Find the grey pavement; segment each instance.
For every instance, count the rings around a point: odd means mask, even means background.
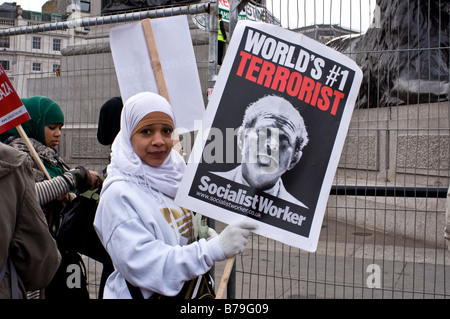
[[[450,298],[450,253],[445,247],[438,247],[418,241],[371,231],[362,228],[331,220],[325,220],[322,229],[317,252],[309,253],[260,236],[254,236],[246,251],[236,259],[236,298],[296,298],[389,298]],[[216,282],[218,283],[223,272],[223,262],[216,265]]]
[[[310,253],[291,247],[261,236],[253,235],[244,253],[236,258],[234,278],[235,282],[235,298],[268,299],[298,299],[309,298],[318,299],[329,298],[360,299],[364,298],[373,299],[450,298],[450,252],[446,248],[428,244],[422,242],[372,231],[332,220],[324,220],[317,252]],[[85,259],[88,270],[91,298],[97,298],[98,284],[102,268],[100,263]],[[214,268],[215,279],[217,290],[226,262],[218,262]],[[217,221],[215,227],[219,233],[225,225]]]

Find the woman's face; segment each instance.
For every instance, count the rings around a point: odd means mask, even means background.
[[[61,133],[62,128],[63,124],[51,124],[44,127],[45,142],[46,146],[53,148],[56,148],[59,144],[59,140],[62,134]]]
[[[151,166],[156,167],[160,166],[165,160],[170,153],[173,145],[172,136],[173,129],[169,125],[163,124],[153,124],[142,127],[136,134],[134,134],[131,139],[131,143],[135,152],[143,162]]]

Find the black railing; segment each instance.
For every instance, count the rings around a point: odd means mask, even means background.
[[[344,185],[338,185],[340,186],[333,185],[330,191],[330,195],[345,196],[371,196],[388,197],[435,198],[447,198],[448,188],[440,187],[409,187],[387,186],[366,186]],[[235,299],[236,270],[234,265],[227,287],[227,298],[231,299]]]
[[[390,187],[386,186],[358,186],[340,185],[338,186],[332,186],[330,193],[330,195],[368,196],[403,197],[437,198],[446,198],[448,189],[443,187],[400,187],[394,186]]]

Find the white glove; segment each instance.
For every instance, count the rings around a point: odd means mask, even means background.
[[[256,222],[248,220],[244,220],[228,226],[220,233],[219,238],[219,242],[225,256],[229,258],[238,254],[242,252],[245,248],[247,244],[249,235],[251,234],[250,230],[254,230],[257,226]]]
[[[208,228],[207,235],[207,240],[209,240],[213,238],[218,236],[217,232],[212,228]]]

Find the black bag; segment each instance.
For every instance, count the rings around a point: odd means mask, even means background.
[[[171,299],[169,298],[178,299],[215,299],[214,282],[209,272],[205,274],[200,276],[195,279],[186,282],[180,292],[176,296],[170,297],[155,293],[151,295],[150,299]],[[142,294],[139,288],[132,285],[127,281],[126,281],[128,288],[133,299],[144,299]]]
[[[98,237],[93,225],[98,204],[100,188],[93,191],[89,191],[79,195],[65,206],[62,210],[60,214],[61,221],[55,237],[58,246],[61,251],[74,251],[92,258],[102,263],[110,263],[111,261],[109,256]]]
[[[83,300],[90,299],[87,282],[87,275],[86,268],[81,256],[76,251],[61,251],[61,263],[55,275],[49,285],[45,289],[45,299],[54,300]],[[71,276],[68,266],[77,267],[77,271],[74,275],[79,275],[78,279],[80,286],[78,287],[69,287],[68,282],[70,274]]]
[[[93,191],[88,191],[78,196],[66,205],[60,213],[60,224],[56,233],[55,239],[60,251],[72,255],[75,253],[79,253],[96,260],[103,264],[103,268],[100,283],[98,297],[102,300],[104,288],[108,277],[114,269],[111,259],[109,255],[103,246],[94,228],[93,224],[98,204],[99,197],[101,189],[100,188]]]

